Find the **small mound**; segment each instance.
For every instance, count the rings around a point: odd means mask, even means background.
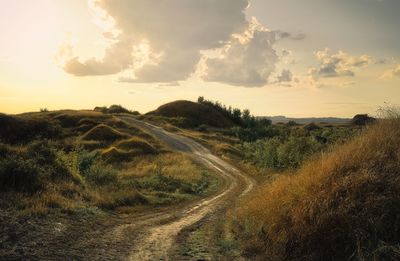
[[[135,151],[140,152],[144,154],[151,154],[156,152],[155,148],[147,142],[139,138],[135,137],[128,140],[124,140],[120,142],[117,144],[117,148],[129,151]]]
[[[115,129],[109,126],[102,124],[100,124],[93,128],[83,135],[82,140],[86,140],[105,141],[110,142],[122,139],[128,137],[128,135],[124,133],[122,133]]]
[[[173,118],[185,118],[181,124],[182,127],[197,127],[203,124],[214,127],[225,128],[229,128],[235,125],[230,120],[225,117],[218,111],[211,107],[207,106],[203,104],[182,100],[184,101],[177,101],[165,104],[161,106],[156,110],[148,113],[147,115],[154,115]]]
[[[65,128],[77,127],[78,126],[82,124],[88,123],[91,124],[95,123],[97,124],[106,118],[107,116],[100,114],[102,113],[87,111],[62,111],[61,115],[57,113],[54,117],[54,119],[59,121],[61,126]]]

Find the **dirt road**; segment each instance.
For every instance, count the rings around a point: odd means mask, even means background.
[[[125,116],[120,118],[129,124],[142,129],[152,134],[174,150],[180,151],[187,154],[197,161],[204,165],[217,171],[225,181],[224,186],[218,193],[181,209],[176,209],[162,213],[150,214],[133,223],[115,228],[114,234],[123,233],[124,230],[136,228],[140,228],[141,231],[132,244],[134,247],[128,260],[169,260],[170,251],[175,241],[177,236],[182,230],[191,226],[200,221],[208,215],[211,215],[220,207],[233,199],[238,199],[250,191],[254,188],[255,181],[242,173],[228,163],[213,155],[210,151],[191,139],[168,132],[159,127],[144,122],[128,116]]]

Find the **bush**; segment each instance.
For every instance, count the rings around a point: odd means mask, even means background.
[[[105,113],[113,114],[126,113],[130,113],[134,115],[140,115],[140,113],[136,111],[131,111],[127,109],[120,105],[111,105],[111,106],[107,108],[106,106],[100,107],[96,107],[95,106],[94,111]]]
[[[34,192],[41,188],[40,177],[40,171],[39,167],[36,162],[32,159],[26,159],[19,155],[8,155],[5,157],[0,157],[0,190],[3,192],[9,191],[22,192]]]
[[[115,184],[117,181],[117,171],[109,165],[105,165],[105,164],[99,161],[96,161],[84,175],[85,180],[90,184],[93,185],[105,186],[106,185]]]
[[[111,105],[108,109],[108,113],[114,114],[121,113],[127,113],[131,112],[129,110],[125,108],[120,105]]]
[[[315,140],[311,137],[302,137],[290,136],[287,140],[283,140],[279,137],[265,140],[260,140],[254,143],[245,143],[237,148],[244,153],[246,159],[263,168],[275,170],[295,169],[301,165],[303,161],[315,153],[322,150],[322,146]]]

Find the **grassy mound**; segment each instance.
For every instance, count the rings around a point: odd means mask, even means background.
[[[158,151],[154,147],[145,141],[139,138],[136,137],[118,142],[116,145],[105,150],[101,154],[103,159],[108,162],[113,162],[130,161],[135,156],[151,154],[154,154]]]
[[[234,124],[227,118],[223,116],[220,112],[213,108],[200,103],[196,103],[188,101],[175,101],[161,106],[156,110],[148,113],[148,115],[154,115],[173,118],[183,118],[181,123],[182,127],[197,127],[203,124],[215,127],[225,128],[232,127]]]
[[[363,134],[352,141],[339,147],[304,166],[295,175],[285,176],[270,184],[263,187],[239,207],[232,224],[245,253],[249,257],[264,260],[398,260],[400,251],[400,145],[400,118],[395,118],[381,121],[365,130]]]
[[[133,151],[131,150],[137,151],[143,154],[151,154],[156,152],[156,150],[154,147],[144,140],[136,137],[125,140],[124,140],[118,143],[117,146],[119,148],[124,150]]]
[[[82,136],[82,140],[106,141],[110,142],[122,139],[128,137],[128,135],[117,130],[107,125],[101,124],[100,124],[90,130]]]
[[[60,111],[58,112],[52,112],[47,114],[52,115],[54,115],[54,119],[60,122],[60,123],[63,128],[78,127],[80,124],[91,123],[91,124],[96,123],[98,124],[101,121],[107,118],[107,116],[102,114],[98,112],[88,111]]]

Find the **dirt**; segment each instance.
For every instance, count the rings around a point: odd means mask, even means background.
[[[253,189],[255,181],[242,173],[228,163],[211,154],[209,150],[189,138],[168,132],[159,127],[137,120],[131,116],[124,116],[120,119],[132,126],[142,129],[159,139],[173,150],[185,153],[201,164],[218,172],[223,180],[220,190],[212,195],[195,202],[183,203],[175,206],[152,209],[144,209],[130,214],[118,213],[86,213],[74,215],[60,213],[44,217],[30,218],[18,218],[13,212],[1,212],[0,217],[0,260],[173,260],[219,260],[217,242],[213,241],[215,226],[220,223],[224,212],[242,197]],[[11,224],[6,227],[1,224]]]
[[[209,168],[215,169],[225,180],[225,187],[220,192],[193,205],[182,209],[175,220],[161,225],[152,226],[144,232],[136,241],[131,255],[129,260],[168,260],[173,246],[179,233],[185,229],[190,227],[199,222],[207,216],[212,214],[232,200],[232,198],[238,199],[252,190],[255,184],[255,181],[244,175],[230,164],[215,156],[207,149],[193,140],[166,131],[153,125],[130,118],[125,117],[123,120],[147,131],[151,133],[172,148],[186,153]]]

